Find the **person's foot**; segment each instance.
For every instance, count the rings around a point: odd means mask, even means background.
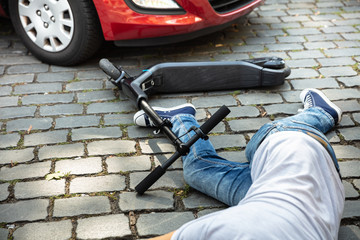
[[[309,89],[304,89],[300,94],[300,98],[304,105],[304,110],[313,107],[320,107],[332,116],[336,124],[341,121],[341,117],[342,113],[341,109],[329,100],[320,90],[308,88]]]
[[[167,119],[169,120],[174,116],[180,114],[190,114],[194,116],[195,116],[196,112],[196,108],[191,104],[187,103],[188,104],[184,104],[174,107],[170,108],[152,107],[163,120]],[[145,113],[143,110],[141,110],[134,114],[134,122],[137,126],[148,127],[155,127],[155,125],[152,121]]]

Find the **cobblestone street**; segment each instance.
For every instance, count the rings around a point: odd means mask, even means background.
[[[141,128],[134,125],[132,118],[137,110],[128,99],[109,82],[98,66],[98,61],[105,56],[135,76],[152,64],[173,61],[229,61],[268,56],[277,56],[283,58],[292,71],[282,86],[269,88],[178,94],[168,94],[152,96],[149,102],[152,106],[168,107],[191,102],[197,109],[197,119],[202,123],[224,103],[232,112],[212,132],[210,139],[221,156],[233,161],[246,161],[244,151],[246,144],[260,126],[268,122],[295,114],[302,105],[299,98],[300,91],[306,88],[319,88],[344,111],[343,118],[337,127],[327,135],[334,148],[339,161],[346,194],[346,203],[339,235],[340,240],[360,239],[360,11],[360,1],[290,0],[267,0],[263,5],[247,16],[245,20],[216,33],[192,41],[159,47],[135,48],[118,48],[109,43],[91,59],[80,66],[64,67],[45,64],[31,56],[15,34],[8,19],[0,19],[0,239],[144,239],[173,231],[188,221],[227,207],[223,204],[190,188],[183,180],[181,160],[177,160],[162,178],[158,181],[142,197],[136,194],[134,188],[153,169],[168,158],[175,151],[171,143],[161,134],[155,135],[152,129]],[[58,179],[48,180],[50,174]]]

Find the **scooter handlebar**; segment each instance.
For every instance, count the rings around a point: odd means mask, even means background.
[[[99,61],[99,67],[109,76],[113,79],[115,80],[119,78],[121,75],[121,73],[108,59],[104,58]]]

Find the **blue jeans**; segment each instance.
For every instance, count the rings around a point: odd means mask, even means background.
[[[335,123],[332,117],[322,109],[317,107],[313,107],[305,110],[297,115],[268,123],[261,127],[248,143],[245,152],[249,163],[241,163],[229,161],[217,155],[216,151],[209,140],[200,139],[192,146],[188,155],[183,157],[183,169],[185,181],[192,187],[230,206],[237,205],[246,194],[252,183],[251,174],[251,164],[255,153],[259,146],[266,137],[274,133],[281,131],[301,131],[317,140],[326,148],[333,160],[336,168],[339,173],[339,168],[334,151],[328,141],[324,134],[334,127]],[[199,127],[199,125],[193,116],[189,114],[181,114],[174,116],[171,120],[173,126],[172,130],[185,143],[194,135],[194,131],[187,132],[193,126]]]

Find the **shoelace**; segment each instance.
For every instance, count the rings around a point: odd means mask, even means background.
[[[307,109],[313,106],[313,103],[311,95],[307,95],[305,98],[304,105],[304,109]]]

